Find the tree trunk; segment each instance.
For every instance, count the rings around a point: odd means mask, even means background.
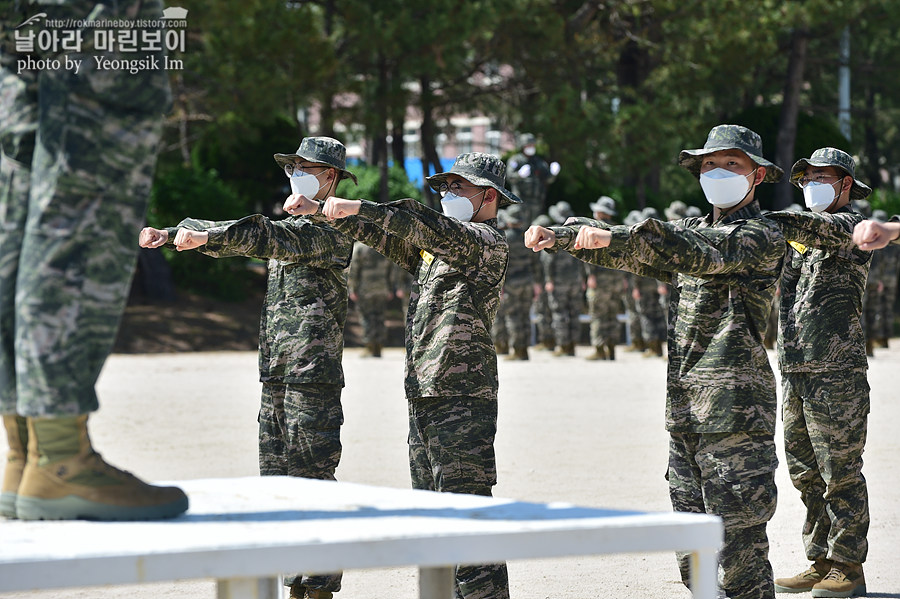
[[[865,90],[864,137],[864,154],[866,158],[862,163],[866,178],[865,182],[874,189],[878,189],[881,185],[881,175],[879,171],[878,158],[881,154],[878,145],[879,133],[876,128],[876,93],[871,83],[867,83]]]
[[[784,89],[784,98],[780,116],[776,150],[775,163],[787,171],[794,161],[795,145],[796,140],[800,90],[803,82],[803,76],[809,32],[805,27],[798,27],[793,30],[791,37],[791,46],[786,79]],[[774,209],[778,210],[786,208],[793,202],[794,191],[788,176],[776,185],[774,204]]]
[[[384,57],[380,56],[378,62],[378,82],[377,87],[378,93],[375,100],[377,107],[377,137],[376,141],[378,154],[377,161],[380,174],[379,201],[383,203],[388,202],[390,197],[389,188],[388,153],[387,143],[388,101],[388,81],[389,77],[387,63]]]
[[[436,134],[433,110],[433,98],[428,75],[421,75],[419,81],[421,90],[420,101],[420,109],[422,113],[422,123],[420,133],[422,152],[423,177],[427,177],[442,170],[439,156],[435,144]],[[429,185],[425,183],[424,188],[425,204],[433,208],[437,208],[437,201]]]

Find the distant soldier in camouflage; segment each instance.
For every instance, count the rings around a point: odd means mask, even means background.
[[[521,143],[521,151],[510,157],[507,163],[508,182],[513,192],[522,199],[525,212],[524,218],[525,222],[530,222],[545,211],[545,205],[548,188],[555,180],[561,169],[558,162],[549,163],[536,153],[537,140],[533,134],[527,133],[522,136]]]
[[[668,293],[666,284],[650,277],[637,277],[634,282],[635,286],[634,294],[636,307],[640,321],[640,328],[645,349],[643,357],[661,357],[663,353],[662,345],[666,337],[666,315],[664,308],[668,305],[665,297]],[[659,220],[659,214],[655,208],[647,207],[642,212],[643,219],[654,219]]]
[[[334,481],[341,454],[340,428],[343,423],[341,396],[344,379],[342,367],[343,331],[347,314],[347,273],[353,250],[352,240],[331,227],[300,216],[275,222],[259,214],[232,221],[211,221],[188,218],[169,230],[146,228],[141,232],[140,246],[151,248],[172,245],[180,251],[196,249],[212,257],[246,256],[268,260],[267,292],[260,323],[259,366],[262,394],[259,416],[259,463],[261,476],[285,475]],[[339,141],[326,137],[306,137],[295,154],[274,154],[275,161],[290,179],[293,192],[312,198],[323,199],[333,194],[342,178],[357,179],[345,167],[345,148]],[[284,577],[293,599],[326,599],[341,588],[340,574],[307,576],[299,575]]]
[[[25,519],[143,520],[177,516],[188,509],[188,497],[177,487],[154,487],[104,461],[91,444],[87,428],[88,415],[100,407],[94,386],[114,342],[138,254],[132,237],[145,218],[163,122],[171,101],[166,71],[144,70],[134,73],[98,69],[95,59],[163,61],[163,51],[139,49],[125,53],[95,47],[93,33],[86,33],[78,51],[37,48],[33,52],[19,51],[12,34],[37,37],[50,31],[36,14],[59,22],[106,19],[158,24],[164,10],[160,0],[104,2],[73,0],[63,3],[4,2],[0,41],[0,409],[9,444],[0,500],[0,515]],[[64,54],[82,63],[77,76],[68,70],[18,68],[18,60],[62,61]],[[130,29],[137,36],[161,34],[157,27]]]
[[[874,347],[887,348],[893,331],[893,309],[896,296],[900,266],[900,246],[888,245],[884,250],[873,254],[864,301],[864,319],[866,331],[867,354],[872,356]],[[887,213],[881,209],[873,211],[872,219],[882,223],[887,221]]]
[[[411,199],[382,204],[333,197],[323,204],[293,195],[284,206],[289,213],[315,214],[316,220],[330,219],[335,227],[389,257],[417,277],[410,300],[406,333],[407,360],[405,385],[410,417],[409,448],[413,488],[490,496],[497,479],[493,444],[497,419],[497,358],[490,332],[498,307],[509,255],[506,237],[497,229],[497,208],[522,201],[504,188],[506,165],[497,157],[479,152],[459,155],[450,171],[428,177],[429,184],[442,194],[443,215]],[[504,599],[510,597],[506,564],[456,567],[456,596],[468,599]]]
[[[791,479],[808,511],[801,531],[806,554],[813,566],[797,576],[775,580],[776,592],[812,591],[812,597],[847,597],[866,594],[862,563],[866,560],[869,517],[866,481],[861,471],[869,408],[869,391],[864,331],[860,321],[871,253],[854,247],[852,230],[864,217],[852,209],[849,201],[865,198],[872,189],[855,179],[855,165],[850,155],[836,148],[821,148],[794,163],[789,180],[803,190],[804,200],[811,212],[778,212],[767,215],[780,225],[789,245],[782,278],[778,353],[782,379],[785,453]]]
[[[574,219],[569,225],[547,229],[533,227],[526,233],[526,243],[534,248],[566,250],[591,263],[634,271],[672,284],[668,354],[667,428],[670,433],[668,480],[672,504],[675,511],[711,513],[722,517],[726,533],[719,557],[719,582],[726,596],[732,599],[774,599],[773,573],[768,558],[767,521],[773,516],[776,502],[775,470],[777,463],[774,439],[776,402],[775,380],[761,337],[786,245],[779,227],[764,217],[754,196],[757,184],[779,180],[783,171],[763,157],[760,136],[741,126],[721,125],[711,130],[704,148],[680,152],[679,163],[697,177],[714,211],[706,217],[667,222],[650,219],[633,226],[612,226],[589,219]],[[678,554],[683,582],[689,583],[689,556]]]
[[[623,275],[623,290],[622,297],[626,310],[626,316],[628,320],[629,344],[626,348],[626,352],[644,352],[646,348],[641,325],[641,320],[636,298],[639,294],[636,290],[636,282],[640,276],[625,271]],[[632,226],[644,220],[640,210],[631,210],[626,216],[622,224]]]
[[[622,272],[584,263],[586,282],[586,299],[590,321],[590,339],[595,351],[585,359],[592,360],[615,360],[615,347],[619,340],[619,331],[618,314],[623,306],[621,301],[622,281]],[[597,201],[590,204],[594,219],[612,225],[618,213],[613,198],[602,195]]]
[[[557,346],[552,324],[552,316],[547,293],[544,287],[545,276],[543,263],[538,259],[539,271],[539,281],[535,289],[532,311],[534,318],[536,341],[534,349],[552,351]],[[554,223],[548,214],[542,214],[532,221],[532,225],[549,226]]]
[[[580,315],[583,309],[584,299],[584,267],[574,256],[562,253],[543,253],[540,258],[544,274],[544,288],[548,295],[548,300],[552,316],[552,325],[557,346],[553,356],[574,356],[581,330]],[[574,217],[574,213],[568,202],[562,201],[550,207],[549,214],[555,223],[562,224],[569,218]]]
[[[395,265],[361,242],[354,245],[349,281],[349,297],[353,301],[360,320],[365,348],[362,353],[362,357],[380,357],[386,338],[385,320],[387,304],[394,296],[394,284],[392,280]]]
[[[504,223],[502,228],[509,246],[509,264],[505,280],[498,319],[502,313],[512,349],[506,360],[529,360],[528,348],[531,337],[530,311],[535,295],[534,288],[543,280],[538,256],[524,246],[524,233],[529,223],[523,219],[524,213],[522,204],[514,204],[500,211],[500,218]]]

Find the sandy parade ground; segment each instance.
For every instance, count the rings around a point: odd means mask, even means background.
[[[580,346],[577,358],[554,358],[547,352],[532,352],[531,362],[500,362],[500,409],[496,443],[499,477],[494,496],[537,502],[564,501],[584,506],[670,512],[665,474],[668,436],[664,428],[665,362],[620,351],[616,362],[590,362],[583,359],[590,349]],[[129,355],[114,354],[107,362],[98,385],[102,409],[89,420],[95,447],[112,463],[153,482],[257,475],[256,419],[259,397],[255,351]],[[345,351],[343,458],[337,473],[339,480],[408,489],[406,402],[403,395],[403,349],[389,348],[382,359],[363,359],[356,348]],[[870,550],[865,567],[869,597],[900,597],[900,579],[890,576],[900,557],[900,396],[900,340],[894,339],[892,349],[879,349],[870,361],[871,409],[864,473],[868,479],[871,508]],[[511,591],[513,598],[687,598],[671,552],[509,562]],[[775,576],[791,576],[807,567],[799,537],[804,509],[786,471],[779,418],[778,509],[768,528]],[[142,585],[0,594],[0,598],[165,598],[210,599],[216,596],[214,580],[201,580]],[[417,596],[417,573],[415,568],[345,571],[342,591],[336,596],[345,599],[412,599]],[[7,523],[0,519],[0,543]],[[5,436],[0,442],[0,451],[6,452]]]

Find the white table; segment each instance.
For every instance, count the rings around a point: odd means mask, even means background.
[[[452,593],[453,565],[568,556],[680,550],[693,553],[692,588],[696,599],[716,598],[716,553],[722,541],[722,524],[718,517],[697,514],[625,512],[558,504],[534,504],[501,499],[282,477],[245,478],[184,481],[177,483],[190,495],[190,511],[179,518],[165,521],[109,523],[77,521],[42,522],[0,521],[0,592],[204,578],[218,579],[218,598],[271,599],[281,596],[279,573],[324,573],[357,568],[419,566],[421,599],[444,599]]]

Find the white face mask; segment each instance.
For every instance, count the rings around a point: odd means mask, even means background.
[[[445,215],[463,222],[469,222],[475,213],[472,203],[468,198],[457,195],[447,192],[441,200],[441,204],[442,210]]]
[[[803,194],[806,206],[812,211],[817,213],[825,211],[834,201],[838,196],[834,189],[833,184],[822,183],[813,181],[807,184],[803,189]],[[835,183],[842,183],[844,179],[840,179]]]
[[[722,168],[715,168],[705,173],[701,173],[699,178],[700,184],[709,203],[721,209],[726,209],[736,205],[746,198],[750,191],[750,181],[746,178],[757,174],[755,169],[747,175],[741,175]]]
[[[296,169],[289,179],[293,194],[299,194],[313,200],[321,188],[317,177]]]
[[[523,153],[527,156],[531,156],[535,155],[537,149],[533,146],[528,146],[523,149]]]

